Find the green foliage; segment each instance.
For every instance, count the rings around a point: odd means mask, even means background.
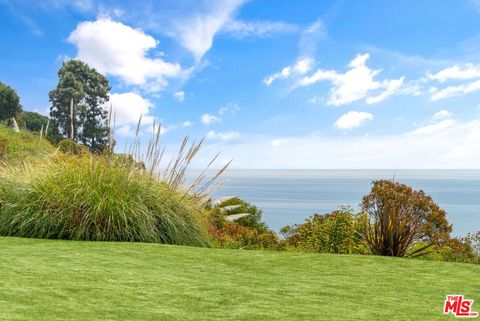
[[[58,128],[61,135],[66,138],[71,138],[71,118],[70,111],[71,101],[73,98],[74,112],[73,122],[74,126],[73,137],[94,152],[98,153],[103,151],[107,147],[109,140],[109,128],[107,122],[107,112],[103,107],[105,103],[109,100],[108,94],[111,88],[106,77],[101,74],[81,61],[77,60],[69,60],[64,62],[61,68],[58,72],[59,80],[57,87],[48,94],[52,105],[50,110],[50,114],[54,127]]]
[[[20,105],[20,101],[18,96],[15,90],[11,87],[1,82],[0,83],[0,121],[3,121],[12,118],[16,117],[22,110],[22,106]]]
[[[213,224],[211,225],[210,232],[219,247],[230,248],[253,249],[262,249],[277,250],[281,249],[281,243],[276,233],[270,230],[260,231],[254,228],[244,226],[234,223],[228,222],[224,222],[220,228]]]
[[[22,131],[18,133],[14,132],[12,129],[0,124],[0,163],[5,162],[8,164],[13,164],[22,162],[28,160],[41,160],[54,153],[55,149],[49,142],[44,139],[41,139],[39,135],[34,134],[28,131]]]
[[[328,214],[316,214],[306,219],[305,223],[293,226],[287,226],[282,228],[281,232],[285,237],[285,243],[288,248],[299,249],[312,252],[331,253],[340,253],[345,254],[349,253],[366,254],[368,251],[362,241],[360,232],[366,223],[365,215],[359,214],[354,214],[352,208],[343,208]]]
[[[66,154],[79,155],[88,155],[89,151],[87,147],[86,147],[81,144],[69,139],[64,139],[59,142],[58,147],[60,151]]]
[[[21,128],[25,128],[30,131],[39,133],[43,130],[44,135],[52,144],[57,144],[61,138],[57,128],[54,126],[50,126],[48,117],[35,112],[29,112],[25,111],[20,114],[18,123]],[[48,130],[47,134],[44,132]]]
[[[480,234],[480,231],[476,234],[469,234],[465,237],[459,237],[451,238],[442,244],[435,247],[429,247],[425,250],[422,250],[422,254],[419,258],[427,260],[435,261],[454,262],[467,263],[480,264],[480,254],[477,250],[478,245],[479,245],[477,236]],[[423,242],[418,242],[411,247],[408,252],[410,253],[414,253],[420,249],[424,248],[429,243]]]
[[[42,129],[45,130],[47,126],[49,120],[48,117],[35,112],[31,112],[25,111],[20,114],[20,119],[18,123],[21,128],[25,128],[30,131],[39,133]]]
[[[251,249],[279,249],[282,244],[274,231],[269,230],[267,224],[262,221],[262,211],[248,202],[237,197],[232,197],[225,200],[217,200],[215,206],[206,206],[211,210],[209,215],[211,226],[210,233],[221,247]],[[240,214],[245,216],[230,222],[228,218]]]
[[[226,215],[233,215],[243,213],[250,214],[235,221],[236,224],[246,227],[255,229],[261,233],[265,232],[269,229],[267,225],[262,219],[263,211],[250,203],[237,197],[234,197],[218,204],[213,207],[213,211],[217,212],[218,215],[213,215],[222,218]],[[221,208],[230,207],[231,206],[235,208],[226,212],[222,213]]]
[[[155,242],[174,244],[197,245],[208,245],[208,229],[203,208],[196,199],[170,189],[167,185],[152,178],[144,172],[108,157],[75,156],[60,154],[50,161],[23,169],[8,168],[0,172],[0,197],[3,204],[0,217],[0,235],[12,236],[80,240],[113,241]]]
[[[429,246],[441,244],[447,240],[452,229],[446,218],[446,213],[432,199],[421,190],[417,191],[406,185],[387,180],[378,180],[373,182],[370,194],[364,196],[361,204],[362,210],[368,214],[370,223],[366,225],[363,235],[372,253],[376,255],[391,256],[400,256],[421,254],[422,248],[414,253],[408,251],[411,246],[419,242],[424,242]]]

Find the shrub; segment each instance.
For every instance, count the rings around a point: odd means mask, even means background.
[[[218,223],[217,224],[221,225],[225,216],[229,215],[242,214],[249,214],[235,221],[236,224],[246,227],[255,229],[261,233],[268,231],[268,227],[266,223],[262,220],[263,211],[252,204],[248,202],[237,197],[233,197],[215,205],[212,209],[214,213],[213,215],[218,219],[214,220]],[[233,208],[227,211],[222,211],[226,208]]]
[[[85,155],[89,154],[89,148],[85,146],[70,139],[64,139],[59,142],[58,147],[60,151],[66,154],[79,155]]]
[[[362,241],[360,233],[365,223],[365,217],[361,214],[353,214],[352,208],[342,208],[329,214],[316,214],[306,219],[305,223],[293,226],[294,227],[287,226],[281,229],[282,234],[286,236],[285,241],[287,247],[314,252],[329,253],[350,253],[365,254],[367,251]]]
[[[427,260],[454,262],[469,263],[480,264],[480,254],[476,250],[477,245],[474,240],[474,235],[470,234],[465,237],[459,237],[451,238],[442,244],[435,247],[429,247],[421,253],[424,254],[418,257]],[[429,243],[422,242],[418,242],[409,249],[409,253],[413,253],[417,250],[425,247]]]
[[[370,224],[367,224],[363,234],[367,244],[374,255],[395,256],[416,255],[421,253],[427,247],[444,243],[449,237],[452,227],[448,223],[445,212],[432,199],[421,190],[417,191],[406,185],[387,180],[378,180],[373,182],[370,194],[364,196],[361,204],[362,210],[369,215]],[[417,249],[417,252],[412,252],[408,249],[418,242],[424,242],[426,247]]]
[[[280,240],[274,231],[269,230],[267,224],[262,221],[262,211],[255,206],[237,197],[232,197],[225,200],[218,200],[214,206],[206,205],[210,210],[210,225],[211,223],[210,233],[220,247],[254,249],[278,249],[280,245]],[[236,219],[232,222],[227,220],[230,215],[247,214],[246,216]]]
[[[275,232],[269,231],[261,232],[254,228],[246,227],[235,223],[227,222],[223,224],[222,228],[218,228],[216,225],[212,224],[210,228],[210,233],[214,238],[220,247],[232,248],[255,249],[280,249],[280,241]]]
[[[208,245],[208,227],[203,209],[195,198],[172,190],[167,185],[152,178],[145,173],[123,163],[113,161],[107,157],[76,156],[59,154],[52,160],[32,168],[4,170],[0,172],[0,196],[3,206],[0,215],[0,234],[8,236],[103,241],[127,241],[156,242],[173,244]]]

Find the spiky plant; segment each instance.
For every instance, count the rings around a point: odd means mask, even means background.
[[[373,182],[371,192],[362,199],[361,208],[369,215],[370,223],[365,225],[363,236],[373,255],[394,256],[416,256],[424,254],[424,250],[447,239],[452,228],[446,218],[446,213],[431,198],[422,191],[417,191],[406,185],[388,180],[378,180]],[[408,251],[416,242],[423,242],[427,244],[413,251]]]

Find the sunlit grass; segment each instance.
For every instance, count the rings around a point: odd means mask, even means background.
[[[366,321],[385,320],[455,320],[453,316],[443,316],[443,305],[446,294],[462,294],[474,300],[473,310],[479,311],[480,287],[480,266],[464,264],[369,256],[312,254],[265,251],[247,251],[135,243],[112,243],[0,238],[0,320],[238,320],[362,320]]]

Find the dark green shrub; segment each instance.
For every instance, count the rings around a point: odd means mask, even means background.
[[[17,116],[22,110],[22,106],[20,105],[20,101],[18,96],[15,90],[11,87],[1,82],[0,83],[0,121],[8,120],[9,118],[13,118]]]
[[[152,178],[143,172],[105,157],[78,156],[59,154],[54,159],[27,169],[12,169],[0,171],[0,197],[3,205],[0,214],[0,234],[7,236],[80,240],[152,242],[193,245],[207,245],[209,238],[205,212],[195,198],[172,190],[167,185]]]

